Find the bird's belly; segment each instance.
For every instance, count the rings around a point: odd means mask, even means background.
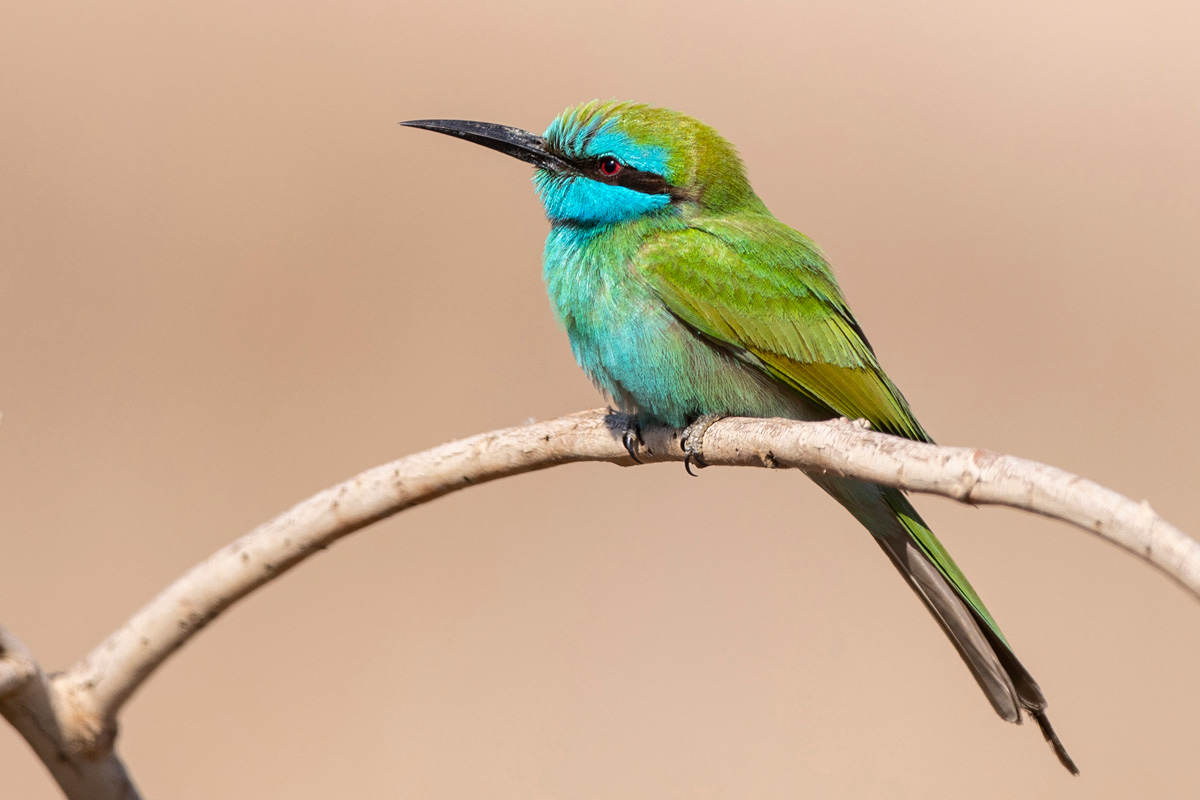
[[[637,311],[609,312],[601,325],[568,325],[573,351],[578,362],[600,388],[612,397],[623,411],[681,428],[702,414],[772,417],[813,418],[819,416],[799,394],[774,380],[751,363],[699,337],[661,306],[637,303]]]

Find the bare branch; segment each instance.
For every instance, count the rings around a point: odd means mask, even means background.
[[[464,487],[577,460],[631,463],[609,413],[595,409],[549,421],[492,432],[450,443],[380,466],[317,494],[211,556],[174,583],[70,672],[72,683],[90,689],[90,710],[101,719],[111,718],[154,668],[229,605],[334,541],[372,522]],[[870,431],[845,421],[809,423],[788,420],[728,419],[711,426],[705,438],[705,460],[712,465],[788,467],[832,472],[914,491],[940,494],[969,503],[1010,505],[1064,520],[1097,534],[1145,559],[1200,598],[1200,546],[1148,509],[1094,483],[1049,466],[979,450],[928,445]],[[677,430],[649,430],[643,461],[683,460]]]
[[[569,462],[606,461],[629,466],[634,463],[622,442],[622,420],[603,410],[591,410],[544,422],[491,432],[430,449],[369,470],[304,501],[217,552],[174,582],[67,673],[48,682],[29,654],[13,638],[0,634],[0,708],[45,761],[102,763],[113,787],[123,778],[126,794],[79,791],[52,766],[51,770],[70,798],[137,797],[112,749],[117,712],[157,666],[230,605],[338,539],[387,516],[469,486]],[[862,424],[839,420],[816,422],[730,418],[715,423],[704,436],[704,460],[709,465],[785,467],[814,472],[830,472],[908,490],[944,495],[967,503],[1008,505],[1063,520],[1096,534],[1142,558],[1200,598],[1200,545],[1156,515],[1146,502],[1138,503],[1075,475],[1042,464],[980,450],[928,445],[870,431]],[[641,462],[683,461],[679,430],[645,430]]]
[[[73,800],[139,800],[139,795],[112,746],[116,731],[115,723],[104,730],[87,730],[87,736],[76,735],[76,731],[84,731],[88,725],[75,711],[72,691],[65,691],[60,681],[48,679],[27,648],[8,630],[0,625],[0,712],[27,741],[67,796]]]

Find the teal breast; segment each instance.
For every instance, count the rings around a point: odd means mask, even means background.
[[[547,239],[544,253],[543,274],[554,312],[568,334],[575,358],[599,389],[611,397],[622,411],[639,414],[644,420],[682,427],[704,413],[769,417],[811,418],[815,416],[800,397],[783,391],[738,354],[715,347],[685,327],[652,292],[633,265],[638,251],[646,237],[664,229],[664,220],[660,218],[653,223],[600,226],[554,225]]]

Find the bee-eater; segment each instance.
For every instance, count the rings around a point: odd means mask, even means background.
[[[777,220],[753,191],[737,152],[714,129],[681,113],[640,104],[594,101],[565,110],[541,136],[509,126],[462,120],[415,120],[403,124],[463,138],[535,165],[534,185],[551,226],[544,250],[543,275],[555,314],[568,333],[575,358],[598,387],[638,424],[661,424],[688,429],[689,449],[710,421],[721,416],[866,419],[875,430],[923,442],[932,441],[881,366],[843,296],[822,253],[810,239]],[[808,475],[866,527],[951,640],[998,715],[1015,724],[1028,711],[1068,771],[1078,772],[1047,719],[1045,697],[962,572],[901,491],[829,474]]]

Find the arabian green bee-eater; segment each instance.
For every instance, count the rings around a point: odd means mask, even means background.
[[[822,253],[809,238],[778,221],[753,191],[735,149],[711,127],[675,111],[629,103],[592,101],[563,112],[541,136],[512,127],[464,120],[421,120],[402,123],[470,140],[535,165],[534,185],[551,225],[544,252],[544,276],[553,309],[568,334],[575,358],[600,389],[639,424],[661,423],[702,434],[706,422],[720,416],[866,419],[875,430],[923,442],[932,441],[881,366],[841,292]],[[1047,719],[1045,697],[962,572],[901,491],[829,474],[810,474],[813,480],[849,510],[870,532],[944,630],[1000,717],[1020,723],[1023,709],[1034,718],[1066,769],[1078,773]]]

